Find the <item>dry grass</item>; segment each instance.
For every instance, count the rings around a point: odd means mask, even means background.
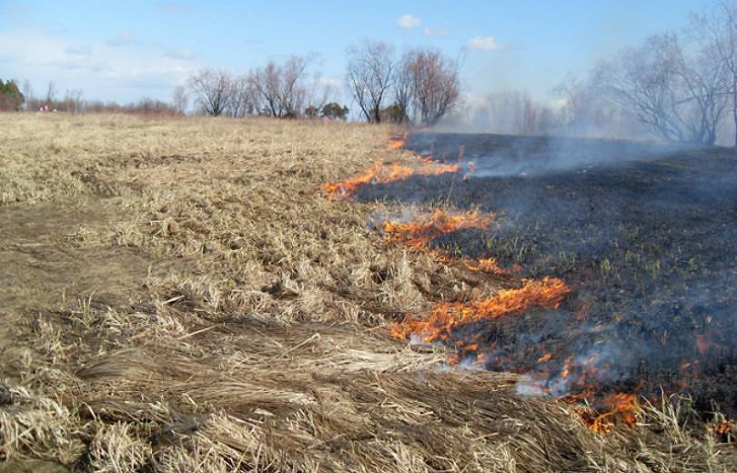
[[[512,375],[442,367],[443,352],[409,347],[388,338],[385,325],[406,313],[424,310],[432,299],[464,300],[473,290],[494,292],[497,282],[477,276],[460,277],[459,270],[434,263],[430,257],[383,244],[365,225],[372,213],[391,211],[387,204],[332,203],[320,196],[320,183],[346,177],[367,166],[385,146],[388,129],[336,123],[199,119],[150,119],[122,116],[2,115],[0,127],[0,214],[33,221],[40,207],[94,209],[69,228],[42,222],[43,241],[17,230],[0,249],[0,256],[41,245],[60,247],[54,280],[37,280],[41,292],[63,287],[64,296],[4,302],[4,348],[0,362],[4,388],[0,393],[0,456],[10,465],[22,465],[30,459],[44,460],[86,471],[654,471],[731,471],[735,449],[683,425],[687,417],[671,403],[647,408],[641,423],[605,436],[586,430],[567,405],[515,395]],[[88,292],[75,283],[105,258],[119,262],[107,273],[97,268],[94,277],[108,296]],[[142,276],[126,263],[134,257],[148,261],[150,269]],[[119,281],[137,280],[135,291]]]

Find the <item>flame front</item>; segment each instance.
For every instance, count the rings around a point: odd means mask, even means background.
[[[440,263],[460,265],[470,271],[481,272],[499,277],[520,287],[501,290],[491,297],[463,302],[433,302],[428,312],[420,316],[406,315],[404,320],[389,326],[390,335],[405,342],[414,336],[427,343],[443,342],[452,344],[456,350],[447,353],[447,363],[453,365],[470,356],[475,364],[483,365],[498,358],[493,353],[494,346],[485,346],[477,340],[454,340],[453,336],[460,328],[480,321],[497,319],[510,314],[520,314],[534,309],[557,310],[572,290],[558,278],[520,279],[522,268],[517,265],[502,269],[494,258],[474,260],[464,257],[455,257],[440,249],[429,247],[433,240],[445,234],[470,229],[489,229],[495,220],[495,215],[476,212],[452,213],[439,209],[412,222],[385,221],[381,226],[386,244],[401,244],[415,251],[432,254]],[[631,425],[637,421],[640,411],[637,394],[619,393],[602,398],[595,394],[597,371],[609,368],[594,355],[581,359],[568,356],[559,366],[552,352],[544,352],[537,359],[537,364],[543,367],[537,374],[530,373],[530,381],[540,393],[553,394],[557,389],[549,387],[548,378],[552,372],[567,390],[575,386],[579,393],[569,393],[558,400],[577,405],[575,409],[587,427],[598,432],[608,433],[619,423]],[[365,186],[406,180],[414,176],[428,176],[459,172],[463,153],[461,149],[458,164],[441,163],[416,155],[414,166],[378,160],[367,170],[345,181],[326,183],[321,187],[330,199],[346,199]],[[390,139],[386,151],[398,150],[406,145],[407,133]],[[710,340],[701,336],[697,341],[701,352],[709,350]],[[473,162],[468,162],[464,179],[472,175],[475,169]],[[598,412],[586,406],[595,399]],[[579,309],[585,314],[586,305]]]
[[[390,137],[387,147],[388,150],[394,150],[402,148],[406,145],[406,143],[408,136],[408,132],[406,131],[396,136]]]
[[[581,411],[579,414],[587,427],[597,432],[608,433],[612,430],[617,423],[622,423],[626,425],[631,425],[636,422],[641,409],[639,404],[637,395],[630,393],[616,393],[605,398],[600,404],[609,410],[602,413],[592,415]]]
[[[427,250],[427,245],[438,236],[457,231],[469,229],[487,229],[494,220],[494,214],[482,214],[472,211],[461,214],[452,215],[441,209],[436,209],[429,218],[418,222],[403,223],[388,221],[384,223],[383,229],[387,236],[385,240],[386,243],[401,243],[415,250]]]
[[[321,186],[323,191],[329,198],[337,200],[348,198],[361,188],[373,184],[389,183],[406,180],[413,176],[435,176],[450,173],[455,173],[460,170],[460,166],[456,164],[441,163],[428,158],[423,158],[415,156],[418,166],[410,166],[397,163],[386,163],[382,160],[378,160],[369,168],[355,176],[344,181],[326,183]],[[407,137],[406,132],[399,136],[391,138],[386,151],[398,150],[405,145]]]
[[[419,320],[409,317],[400,323],[394,324],[390,327],[391,334],[395,337],[404,340],[409,339],[410,335],[417,335],[425,342],[433,342],[447,339],[456,327],[486,319],[495,319],[511,313],[520,313],[535,308],[557,309],[570,291],[569,287],[561,280],[554,278],[544,278],[540,280],[525,280],[522,288],[502,290],[490,298],[466,303],[456,302],[444,302],[434,303],[429,316],[424,319]]]

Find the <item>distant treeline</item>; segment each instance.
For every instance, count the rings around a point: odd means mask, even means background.
[[[359,109],[360,117],[371,123],[388,122],[434,125],[457,105],[460,95],[460,81],[456,62],[435,49],[419,48],[408,50],[398,60],[391,44],[367,41],[349,48],[346,76],[346,85]],[[267,116],[281,118],[320,117],[346,120],[349,108],[334,101],[335,84],[322,80],[319,74],[310,70],[314,62],[313,57],[293,56],[282,63],[272,61],[243,75],[237,75],[225,70],[203,69],[192,75],[188,83],[189,91],[193,94],[197,110],[204,114],[215,116],[226,115],[235,117],[254,116]],[[183,86],[174,91],[173,103],[179,111],[187,107],[187,91]]]
[[[642,44],[626,48],[596,64],[584,78],[570,77],[552,91],[556,99],[546,102],[532,99],[525,91],[496,92],[487,96],[462,98],[458,64],[455,60],[432,48],[413,48],[398,55],[390,44],[365,40],[348,48],[344,81],[324,80],[314,68],[316,62],[313,56],[293,56],[281,62],[271,61],[244,74],[208,68],[192,74],[187,84],[175,87],[170,102],[148,99],[125,105],[84,100],[80,90],[67,91],[61,99],[52,81],[43,97],[35,97],[27,80],[21,88],[15,81],[0,81],[0,110],[54,110],[72,112],[113,112],[172,115],[193,113],[209,116],[348,119],[349,109],[334,97],[341,87],[349,91],[356,108],[353,117],[374,123],[389,122],[431,126],[439,124],[459,130],[534,135],[539,134],[624,138],[647,138],[696,144],[737,143],[737,0],[714,0],[713,4],[690,16],[687,28],[680,33],[666,32],[650,36]]]
[[[69,90],[60,99],[54,82],[49,82],[46,92],[42,98],[34,97],[32,88],[29,82],[25,81],[21,90],[16,81],[12,80],[4,81],[0,79],[0,111],[22,111],[84,113],[125,113],[151,115],[177,115],[181,113],[171,104],[160,100],[144,98],[136,102],[122,104],[112,101],[104,102],[97,100],[87,100],[83,99],[81,90]]]

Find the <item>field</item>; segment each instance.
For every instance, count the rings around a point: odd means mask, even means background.
[[[7,114],[0,115],[0,404],[0,471],[650,471],[733,471],[737,459],[732,424],[718,413],[712,418],[681,391],[639,398],[635,419],[600,432],[584,421],[597,414],[584,403],[562,402],[554,396],[520,395],[523,366],[449,362],[459,353],[457,343],[407,343],[391,331],[413,314],[424,314],[440,301],[468,301],[480,295],[493,296],[517,283],[509,278],[483,272],[388,239],[375,229],[377,217],[415,213],[417,202],[434,209],[504,211],[483,182],[498,172],[480,165],[465,182],[455,173],[412,176],[363,188],[348,198],[327,198],[324,183],[343,181],[363,172],[379,157],[414,166],[427,141],[409,142],[408,149],[386,149],[394,129],[369,125],[300,121]],[[576,222],[556,227],[543,210],[516,225],[503,224],[500,234],[472,229],[438,237],[431,245],[476,258],[492,253],[505,268],[519,263],[528,277],[577,275],[569,283],[575,291],[586,272],[569,259]],[[626,267],[587,260],[597,283],[625,280],[644,267],[642,278],[629,283],[648,293],[655,268],[634,254]],[[496,180],[494,186],[506,187],[500,196],[527,195],[552,182]],[[601,291],[593,290],[589,320],[601,320]],[[449,140],[447,153],[435,148],[435,158],[458,155],[458,140]],[[719,252],[734,243],[699,239]],[[714,267],[710,261],[695,261],[699,276]],[[657,268],[677,276],[681,261]],[[578,294],[560,306],[565,309],[581,300]],[[672,247],[693,251],[685,240]],[[725,337],[735,328],[719,325]],[[483,370],[503,366],[511,372]],[[641,251],[664,252],[646,245]],[[575,195],[563,185],[561,195]]]

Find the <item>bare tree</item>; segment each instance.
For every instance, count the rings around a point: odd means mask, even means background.
[[[65,110],[70,113],[79,113],[83,110],[83,105],[82,96],[83,92],[77,88],[73,90],[67,90],[65,95],[64,104]]]
[[[715,60],[708,50],[699,51],[694,58],[687,57],[679,44],[678,37],[672,33],[650,36],[643,46],[625,51],[616,61],[599,65],[594,72],[594,79],[622,110],[646,126],[655,135],[666,140],[707,144],[713,144],[716,139],[716,129],[723,116],[727,103],[724,91],[725,68],[722,61]]]
[[[250,75],[249,80],[263,101],[263,108],[266,113],[274,117],[280,117],[283,113],[282,106],[279,100],[280,76],[280,71],[278,66],[275,62],[271,61],[265,67],[254,72]]]
[[[46,101],[47,105],[49,105],[53,103],[56,99],[57,91],[56,87],[53,81],[49,81],[46,94]]]
[[[411,108],[413,104],[414,96],[414,90],[412,64],[413,52],[406,52],[403,56],[402,60],[396,69],[395,73],[394,96],[394,102],[400,115],[400,122],[410,122],[412,119],[411,112]]]
[[[293,56],[282,66],[281,83],[279,98],[284,110],[284,116],[289,117],[298,117],[303,109],[307,93],[306,89],[302,83],[303,77],[310,61],[307,58],[298,56]]]
[[[691,20],[698,38],[704,43],[703,47],[726,67],[725,91],[731,98],[731,111],[734,130],[734,143],[737,147],[737,2],[733,0],[721,0],[713,7],[700,14],[693,14]]]
[[[456,62],[444,56],[440,51],[433,49],[418,49],[405,56],[404,61],[410,75],[412,86],[412,98],[423,125],[430,126],[435,125],[444,115],[450,111],[457,102],[460,96],[460,83]]]
[[[261,114],[261,97],[254,81],[252,75],[243,75],[236,78],[233,82],[232,95],[233,99],[229,108],[229,114],[234,117],[243,117]]]
[[[685,124],[692,142],[712,145],[716,142],[718,128],[725,114],[730,101],[728,70],[725,63],[711,44],[702,45],[700,50],[694,58],[687,58],[681,53],[678,74],[685,87],[690,98],[687,104],[690,108],[691,116],[687,119]]]
[[[474,120],[477,126],[481,126],[479,131],[490,131],[500,133],[517,134],[521,134],[525,133],[525,106],[530,101],[529,97],[526,93],[518,91],[505,91],[489,94],[481,103],[477,104],[477,115]]]
[[[305,111],[309,109],[311,113],[316,115],[326,104],[334,101],[335,88],[331,82],[323,79],[319,73],[313,75],[310,86],[306,88],[306,92],[304,101]],[[306,113],[307,116],[311,115]]]
[[[621,111],[606,98],[603,84],[592,79],[581,80],[570,74],[566,79],[553,89],[553,93],[560,98],[560,106],[557,126],[560,133],[579,136],[633,137],[642,135],[641,127],[637,121],[633,121],[630,117],[623,119]]]
[[[230,104],[232,97],[232,78],[230,73],[224,70],[202,69],[190,77],[189,84],[190,87],[197,97],[197,102],[205,113],[212,116],[219,116],[224,113]]]
[[[395,64],[394,63],[394,51],[392,46],[385,43],[375,42],[366,42],[361,45],[352,46],[348,51],[347,81],[348,85],[366,120],[372,123],[377,123],[381,121],[381,112],[384,101],[389,91],[393,85]]]
[[[186,113],[189,100],[185,87],[181,85],[179,85],[174,88],[172,95],[172,104],[177,113],[182,114]]]
[[[307,92],[304,82],[304,76],[311,61],[309,57],[293,56],[281,65],[271,61],[263,68],[252,73],[249,80],[251,85],[263,102],[264,107],[267,113],[274,117],[298,117],[304,108]]]

